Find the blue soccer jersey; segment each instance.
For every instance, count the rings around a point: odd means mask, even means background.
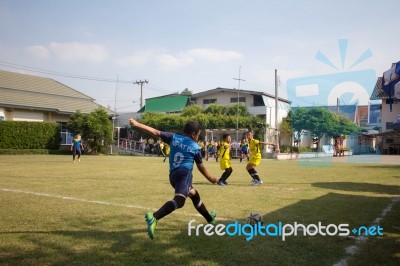
[[[73,139],[73,148],[78,149],[81,147],[81,140],[79,139]]]
[[[179,168],[185,168],[192,171],[194,161],[198,164],[202,163],[202,159],[200,151],[200,146],[193,140],[189,137],[182,135],[172,133],[168,132],[161,132],[161,139],[170,145],[170,153],[169,157],[170,171],[171,172]]]

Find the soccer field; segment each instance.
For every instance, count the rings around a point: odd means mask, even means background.
[[[199,227],[199,236],[192,228],[192,235],[188,237],[188,223],[193,219],[192,227],[207,223],[194,209],[191,200],[187,200],[185,206],[160,220],[153,241],[147,237],[144,215],[147,210],[156,210],[173,197],[174,192],[168,181],[168,163],[163,163],[161,157],[105,156],[83,156],[80,163],[72,163],[72,156],[52,155],[25,155],[21,156],[0,156],[0,265],[238,265],[333,265],[337,263],[352,265],[400,265],[400,164],[361,164],[338,162],[305,167],[297,161],[263,160],[257,169],[265,184],[259,187],[251,187],[249,174],[245,171],[245,162],[232,161],[233,173],[228,180],[230,186],[222,187],[211,184],[195,168],[193,185],[199,192],[208,210],[216,209],[218,223],[228,226],[236,221],[241,225],[245,224],[247,216],[252,212],[261,213],[265,225],[311,225],[329,226],[328,233],[333,234],[324,236],[313,230],[299,230],[296,235],[287,235],[284,240],[274,226],[270,227],[270,235],[255,235],[248,242],[245,235],[208,235]],[[223,173],[215,161],[203,162],[213,175],[219,176]],[[339,236],[335,229],[341,224],[348,224],[349,235]],[[350,230],[363,228],[370,229],[368,237],[360,237]],[[383,236],[379,235],[377,228],[382,228]]]

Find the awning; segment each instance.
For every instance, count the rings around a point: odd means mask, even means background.
[[[392,130],[394,131],[390,131],[382,132],[377,134],[373,134],[376,136],[391,137],[400,137],[400,130]]]
[[[185,95],[171,95],[173,96],[168,96],[152,98],[146,99],[145,106],[144,106],[137,112],[142,113],[150,112],[163,113],[169,113],[182,112],[182,111],[187,105],[189,100],[189,96]]]

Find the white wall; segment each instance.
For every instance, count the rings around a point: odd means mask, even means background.
[[[230,100],[232,99],[230,98],[237,98],[238,96],[237,92],[219,92],[205,96],[196,98],[196,104],[200,105],[204,108],[208,107],[207,103],[206,105],[203,104],[203,100],[206,99],[217,99],[217,100],[216,104],[223,105],[228,105],[232,104]],[[239,93],[239,97],[246,97],[246,101],[245,103],[247,107],[250,107],[253,103],[253,97],[252,95]]]
[[[0,108],[0,120],[5,120],[5,112],[4,108]]]
[[[12,120],[15,121],[22,121],[39,122],[43,122],[44,120],[44,115],[43,113],[35,112],[27,112],[19,111],[15,111],[13,112],[12,113]]]

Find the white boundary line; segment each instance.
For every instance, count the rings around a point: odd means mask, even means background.
[[[364,235],[360,235],[362,236],[353,237],[351,237],[355,239],[355,244],[347,247],[346,250],[345,248],[347,257],[342,259],[338,262],[332,265],[335,266],[347,266],[348,264],[348,259],[352,256],[358,253],[361,249],[361,245],[367,242],[369,238]],[[372,225],[379,225],[382,220],[388,213],[392,211],[394,205],[400,202],[400,197],[396,197],[392,199],[392,200],[386,208],[382,210],[380,216],[375,219],[372,223]]]
[[[159,209],[149,208],[145,207],[136,205],[124,204],[112,203],[104,201],[82,199],[68,196],[64,196],[45,193],[27,191],[16,189],[14,189],[0,188],[0,191],[7,192],[18,193],[22,194],[33,195],[42,197],[46,197],[65,200],[76,201],[86,203],[105,205],[119,207],[132,208],[136,209],[145,210],[157,211]],[[185,215],[183,216],[198,217],[203,217],[199,214],[191,214],[184,212],[177,212],[179,213]],[[229,221],[234,219],[232,219],[220,217],[215,218],[218,220],[225,220]]]
[[[92,203],[104,205],[115,206],[120,207],[133,208],[147,210],[152,210],[156,211],[156,209],[151,209],[140,206],[135,205],[121,204],[105,202],[106,201],[90,200],[82,199],[73,197],[56,195],[52,194],[35,192],[19,190],[17,189],[10,189],[0,188],[1,191],[8,192],[18,193],[32,195],[46,197],[60,199],[66,200],[77,201],[87,203]]]

